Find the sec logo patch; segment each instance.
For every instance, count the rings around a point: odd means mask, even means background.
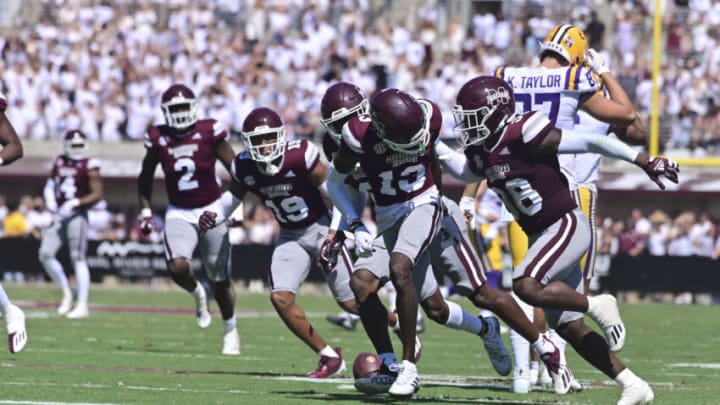
[[[254,185],[256,181],[254,177],[254,176],[249,175],[244,177],[244,183],[249,186],[253,186]]]

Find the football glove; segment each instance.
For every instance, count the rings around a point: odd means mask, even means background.
[[[588,48],[586,51],[586,58],[585,56],[586,63],[597,75],[601,75],[610,71],[610,69],[605,59],[602,55],[592,48]]]
[[[679,167],[678,163],[670,159],[662,157],[652,157],[642,154],[637,158],[637,164],[643,169],[650,179],[657,184],[660,189],[664,190],[666,187],[661,180],[661,176],[665,176],[667,179],[676,184],[678,183],[678,179]]]
[[[75,210],[79,205],[80,201],[76,198],[66,201],[59,207],[57,215],[62,219],[68,218],[74,214]]]
[[[336,265],[338,256],[345,240],[345,235],[343,231],[338,231],[330,238],[326,238],[319,250],[317,260],[320,267],[322,268],[324,272],[328,273],[332,272]]]
[[[144,235],[148,235],[153,232],[156,228],[152,218],[152,214],[150,209],[142,209],[141,216],[139,220],[140,230]]]
[[[472,223],[474,222],[475,212],[476,211],[475,206],[475,198],[467,196],[463,196],[460,200],[458,206],[462,210],[465,217],[468,222]]]
[[[355,252],[358,257],[370,257],[374,251],[372,244],[374,239],[373,237],[365,226],[361,221],[357,220],[352,223],[350,227],[354,235],[355,243]]]

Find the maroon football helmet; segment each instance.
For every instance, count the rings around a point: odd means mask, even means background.
[[[321,122],[328,132],[333,140],[339,143],[341,138],[341,130],[343,125],[351,118],[356,115],[368,114],[369,104],[367,99],[358,87],[350,83],[344,82],[340,82],[334,84],[327,89],[321,101]]]
[[[265,163],[271,163],[280,157],[284,154],[285,138],[285,134],[283,122],[280,116],[272,109],[265,107],[260,107],[251,111],[244,121],[242,127],[241,136],[245,145],[253,160]]]
[[[462,144],[466,147],[470,145],[481,144],[487,138],[503,129],[515,114],[515,102],[511,86],[503,80],[492,76],[479,76],[465,83],[458,93],[456,100],[456,104],[453,109],[456,125],[453,131],[456,132]]]
[[[377,131],[378,135],[389,148],[397,152],[413,155],[423,153],[428,144],[430,137],[429,127],[431,112],[422,104],[409,94],[399,90],[390,88],[379,91],[370,99],[370,114],[372,118],[373,125]]]
[[[66,132],[63,140],[64,152],[65,156],[73,160],[81,160],[87,158],[88,151],[89,147],[87,143],[87,136],[79,130],[71,130]]]
[[[197,122],[198,118],[198,104],[194,93],[187,86],[180,84],[173,84],[162,94],[161,101],[161,107],[168,126],[176,130],[181,132],[186,130]]]

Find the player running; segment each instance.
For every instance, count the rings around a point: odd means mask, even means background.
[[[301,283],[307,278],[312,264],[326,237],[330,223],[329,211],[322,198],[327,168],[320,160],[318,149],[306,140],[286,142],[284,125],[280,116],[270,108],[261,107],[253,110],[244,120],[241,135],[247,150],[237,155],[233,162],[231,191],[224,194],[222,207],[206,210],[200,219],[200,228],[210,231],[225,220],[231,212],[239,208],[246,193],[250,192],[259,197],[266,207],[272,210],[281,228],[280,237],[273,252],[268,280],[271,292],[271,300],[278,314],[292,332],[321,357],[317,368],[305,375],[312,378],[326,378],[345,371],[345,365],[340,348],[331,348],[313,327],[295,300]],[[337,266],[325,272],[326,280],[337,302],[345,311],[357,313],[355,300],[349,284],[352,263],[347,251],[342,249]],[[242,217],[235,216],[236,220],[242,221]]]
[[[638,153],[622,142],[602,136],[583,134],[570,130],[558,130],[542,113],[534,112],[516,115],[512,88],[503,80],[489,76],[480,76],[469,81],[460,89],[454,109],[459,134],[465,146],[464,155],[445,148],[439,151],[443,156],[443,168],[465,182],[477,182],[486,178],[490,187],[500,196],[506,206],[529,236],[529,252],[514,272],[513,290],[524,301],[544,309],[548,323],[590,363],[620,384],[623,389],[619,405],[650,402],[654,396],[651,387],[622,364],[612,352],[607,341],[618,345],[619,330],[624,329],[614,297],[606,294],[595,297],[585,297],[578,263],[588,246],[590,237],[588,222],[569,193],[567,181],[561,172],[557,154],[593,152],[635,163],[661,188],[666,188],[659,177],[664,176],[674,183],[678,182],[678,164],[671,160]],[[607,342],[585,325],[582,318],[583,313],[590,315],[604,331]]]
[[[229,173],[234,154],[233,150],[227,140],[228,135],[222,124],[212,119],[199,119],[197,101],[193,92],[185,85],[173,84],[162,95],[162,108],[167,124],[150,127],[144,139],[146,152],[138,179],[138,197],[141,210],[141,231],[147,235],[155,228],[152,218],[151,201],[154,172],[159,164],[165,175],[165,182],[169,203],[165,215],[164,243],[165,257],[169,274],[175,283],[194,296],[196,305],[196,319],[200,328],[207,328],[212,320],[204,287],[196,280],[190,264],[194,251],[198,246],[203,266],[212,284],[224,325],[222,353],[226,355],[238,355],[240,351],[240,338],[237,330],[234,310],[235,296],[229,274],[230,251],[225,223],[207,232],[197,227],[201,213],[219,205],[221,192],[215,173],[215,164],[219,159]]]

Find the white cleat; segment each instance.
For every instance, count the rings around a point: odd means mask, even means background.
[[[240,355],[240,337],[238,332],[236,328],[233,329],[225,333],[223,337],[223,344],[222,355]]]
[[[513,373],[513,378],[511,388],[511,392],[519,394],[525,394],[529,393],[531,389],[531,385],[529,369],[524,369],[516,369]]]
[[[199,327],[204,329],[209,327],[211,323],[212,319],[211,315],[208,308],[207,297],[204,288],[199,288],[200,293],[199,296],[195,296],[196,306],[196,319]]]
[[[80,319],[87,318],[89,315],[89,311],[87,305],[76,305],[76,306],[72,311],[68,312],[65,316],[70,319]]]
[[[72,308],[73,302],[72,296],[71,294],[69,295],[64,295],[62,300],[61,303],[57,309],[58,316],[62,316],[67,314]]]
[[[391,396],[404,397],[406,398],[412,396],[419,388],[419,378],[415,364],[407,360],[403,360],[400,366],[397,378],[388,391]]]
[[[27,343],[27,338],[28,340],[25,324],[25,316],[22,310],[18,307],[11,304],[8,308],[5,316],[5,320],[8,336],[8,341],[9,351],[12,353],[17,353],[23,350]]]
[[[654,394],[649,384],[640,378],[636,378],[634,382],[624,387],[620,398],[616,405],[629,405],[650,404],[654,399]]]
[[[544,364],[552,379],[553,383],[554,392],[559,395],[563,395],[569,392],[571,387],[571,383],[574,378],[570,370],[567,366],[565,355],[563,351],[553,344],[554,351],[552,352],[541,353],[540,356]],[[551,343],[553,342],[543,334],[541,337]]]
[[[614,352],[618,352],[623,348],[626,337],[626,330],[622,321],[616,299],[615,297],[609,294],[602,294],[594,297],[588,297],[588,309],[587,313],[603,330],[610,350]]]
[[[579,392],[583,390],[584,388],[580,382],[576,379],[573,377],[570,384],[570,392]]]

